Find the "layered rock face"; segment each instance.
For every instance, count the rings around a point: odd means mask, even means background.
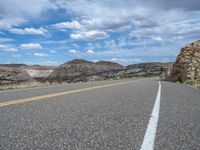
[[[130,76],[141,76],[146,77],[159,76],[163,76],[166,72],[173,64],[172,62],[166,63],[154,62],[150,62],[152,63],[146,63],[136,64],[130,65],[126,67],[128,70],[126,74],[128,74]]]
[[[40,66],[38,65],[30,66],[22,64],[10,64],[0,65],[1,68],[0,73],[0,83],[13,83],[24,82],[28,81],[33,80],[44,82],[48,81],[51,82],[78,82],[82,81],[84,82],[89,81],[104,80],[110,78],[117,78],[140,77],[147,77],[160,76],[164,74],[173,63],[158,63],[160,62],[149,63],[135,64],[125,67],[117,63],[106,61],[101,61],[96,63],[80,59],[76,59],[69,62],[63,64],[56,68],[54,67]]]
[[[61,65],[51,73],[48,79],[51,82],[55,81],[58,82],[66,81],[67,82],[89,81],[97,80],[101,80],[112,76],[112,77],[116,74],[112,73],[112,72],[116,70],[123,69],[123,66],[120,65],[116,63],[109,62],[103,61],[96,63],[91,62],[84,60],[78,59],[76,59],[74,60]]]
[[[24,70],[33,78],[38,81],[46,81],[48,77],[55,68],[56,67],[51,67],[36,65],[32,66],[29,66],[25,68],[22,69]]]
[[[64,81],[69,82],[90,81],[98,80],[102,80],[110,78],[114,78],[123,77],[121,78],[128,77],[146,77],[159,76],[165,73],[165,72],[172,63],[147,63],[130,65],[126,67],[116,63],[107,61],[102,61],[95,63],[84,60],[77,59],[72,61],[71,61],[59,66],[56,70],[51,73],[48,79],[51,82],[60,82]]]
[[[18,83],[22,82],[26,82],[32,80],[31,76],[25,71],[20,69],[16,67],[0,67],[0,84]]]
[[[174,64],[172,69],[171,69],[169,77],[166,79],[173,81],[177,81],[184,82],[191,79],[192,80],[200,79],[200,41],[196,41],[196,42],[190,44],[181,49],[181,51],[176,60],[175,64]]]
[[[13,83],[26,82],[35,80],[40,81],[46,81],[48,76],[50,75],[50,73],[56,68],[47,66],[42,66],[38,65],[30,66],[23,64],[0,64],[0,84]]]

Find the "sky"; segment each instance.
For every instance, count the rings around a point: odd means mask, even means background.
[[[164,62],[175,61],[177,55],[182,47],[189,43],[200,39],[200,0],[108,0],[0,0],[0,63],[25,63],[31,65],[35,64],[56,66],[73,59],[84,59],[96,62],[102,60],[113,61],[125,65],[146,62]]]

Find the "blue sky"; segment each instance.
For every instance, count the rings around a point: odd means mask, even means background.
[[[19,63],[49,65],[58,65],[75,58],[86,59],[92,61],[106,60],[120,63],[124,65],[136,63],[158,61],[166,62],[170,61],[174,61],[181,48],[186,44],[200,39],[200,0],[181,0],[167,0],[123,0],[70,0],[0,0],[0,63]]]

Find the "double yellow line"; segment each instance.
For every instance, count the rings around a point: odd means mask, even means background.
[[[20,99],[4,102],[2,102],[0,103],[0,107],[8,106],[18,104],[34,101],[39,100],[48,100],[48,98],[50,98],[60,96],[71,94],[87,91],[93,90],[95,89],[99,89],[107,87],[113,87],[111,86],[121,85],[134,82],[139,81],[141,80],[135,80],[133,81],[121,82],[119,83],[109,84],[97,86],[86,88],[74,90],[63,92],[56,93],[50,94],[39,96],[32,97],[28,98]],[[140,79],[143,80],[145,79]]]

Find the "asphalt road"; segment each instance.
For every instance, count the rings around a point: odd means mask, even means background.
[[[146,80],[129,80],[107,81],[80,83],[50,87],[4,91],[0,91],[0,149],[5,150],[37,149],[54,150],[58,149],[81,150],[91,150],[95,149],[100,150],[140,150],[145,141],[146,134],[151,126],[151,120],[154,116],[152,112],[156,103],[159,108],[156,112],[159,117],[158,122],[154,122],[152,125],[156,132],[154,136],[152,131],[149,137],[153,142],[153,148],[157,150],[200,150],[200,90],[195,89],[190,87],[178,84],[166,82],[161,82],[161,93],[160,97],[158,96],[159,90],[159,85],[157,79],[148,79]],[[151,148],[146,149],[151,150]]]

